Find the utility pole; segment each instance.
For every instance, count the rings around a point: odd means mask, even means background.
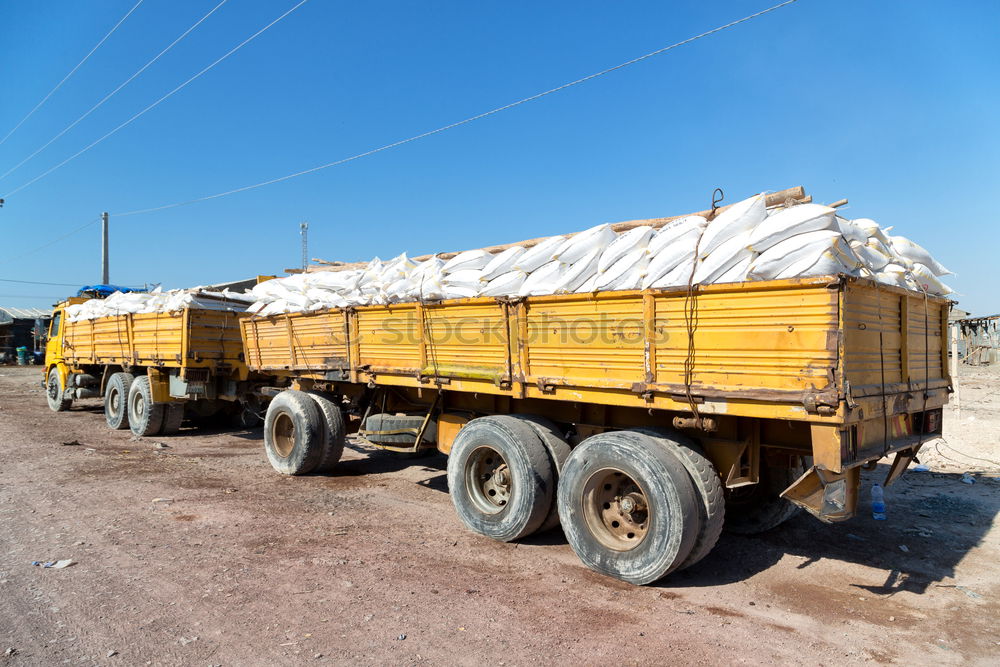
[[[307,221],[300,224],[301,244],[301,267],[304,272],[306,270],[308,263],[308,229],[309,225]]]
[[[109,234],[109,216],[108,212],[102,212],[102,284],[109,284],[109,246],[108,242]]]

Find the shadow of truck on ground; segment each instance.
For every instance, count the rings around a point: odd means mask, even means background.
[[[931,586],[955,575],[956,567],[971,550],[982,543],[1000,509],[1000,480],[980,474],[974,484],[962,483],[962,473],[908,472],[885,491],[888,519],[876,522],[871,516],[869,491],[872,484],[884,480],[889,465],[880,464],[874,471],[864,473],[857,517],[843,523],[827,525],[802,512],[774,530],[755,536],[739,536],[725,533],[711,554],[693,567],[669,577],[662,584],[667,587],[710,586],[743,580],[770,567],[787,554],[806,558],[798,567],[804,570],[821,560],[830,559],[859,564],[885,570],[885,581],[879,586],[852,584],[860,589],[883,595],[903,591],[922,594]]]

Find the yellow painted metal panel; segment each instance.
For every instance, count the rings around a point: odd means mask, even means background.
[[[243,350],[237,314],[226,311],[189,309],[170,313],[149,313],[112,316],[76,322],[67,322],[64,337],[67,363],[75,366],[108,364],[130,366],[197,367],[213,367],[221,363],[236,369],[243,368],[242,356]]]
[[[945,308],[946,300],[878,285],[869,281],[848,282],[844,298],[844,337],[845,357],[843,365],[845,378],[850,384],[852,395],[861,396],[900,392],[915,388],[948,386],[947,369],[943,367],[942,347],[946,324]],[[904,361],[908,372],[904,374]]]
[[[849,418],[842,402],[845,376],[854,388],[868,384],[880,392],[884,373],[887,392],[901,382],[904,356],[914,376],[941,374],[944,300],[929,299],[925,328],[922,295],[836,276],[701,287],[690,301],[686,289],[535,297],[508,303],[487,299],[466,299],[433,304],[401,304],[243,321],[247,359],[258,370],[305,369],[309,378],[322,379],[324,369],[341,368],[340,359],[348,357],[352,380],[418,387],[435,375],[451,391],[479,391],[493,394],[686,411],[684,363],[691,362],[692,393],[700,399],[704,414],[732,414],[837,423]],[[906,302],[907,356],[902,353],[901,307]],[[690,307],[695,353],[689,359],[687,314]]]
[[[390,369],[404,373],[417,373],[420,369],[420,341],[421,333],[417,313],[416,304],[409,303],[400,305],[365,307],[357,310],[359,356],[358,365],[367,366],[373,369]]]
[[[482,378],[499,380],[509,375],[508,363],[509,359],[508,329],[504,308],[496,301],[469,300],[451,305],[436,305],[423,307],[423,332],[425,363],[423,370],[425,375],[467,378]]]
[[[803,391],[828,385],[837,362],[838,292],[823,285],[798,285],[759,289],[748,285],[698,294],[689,305],[685,294],[677,292],[657,297],[656,342],[656,382],[670,385],[684,384],[684,366],[689,357],[687,308],[692,307],[691,326],[694,336],[691,383],[694,394],[704,387],[724,391]]]
[[[642,299],[634,292],[612,292],[594,295],[568,295],[558,300],[528,301],[520,311],[520,316],[526,318],[523,346],[527,358],[522,360],[526,381],[532,383],[555,379],[564,384],[586,386],[596,381],[612,382],[617,386],[628,386],[644,380],[644,327]]]
[[[279,315],[264,318],[242,317],[241,322],[245,338],[247,364],[254,370],[290,369],[294,368],[323,370],[348,368],[348,342],[345,317],[343,311],[325,311],[319,313]]]

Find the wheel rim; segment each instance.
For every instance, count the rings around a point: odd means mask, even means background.
[[[510,501],[513,490],[513,482],[510,469],[506,461],[499,452],[490,447],[482,446],[472,451],[466,466],[466,482],[472,501],[479,510],[488,514],[495,514],[504,510]]]
[[[271,440],[275,451],[278,456],[282,458],[287,458],[291,453],[294,447],[295,433],[295,429],[294,422],[288,414],[284,413],[279,413],[274,420],[271,430]]]
[[[109,390],[108,403],[110,413],[113,418],[119,416],[121,409],[121,394],[116,388],[112,388]]]
[[[50,374],[48,385],[48,396],[50,400],[54,402],[59,399],[60,387],[59,379],[57,375],[53,373],[54,374]]]
[[[144,416],[146,409],[145,401],[143,395],[138,391],[133,395],[132,402],[132,409],[131,411],[137,422],[141,422]]]
[[[646,495],[638,483],[621,470],[606,468],[595,472],[588,480],[583,491],[583,513],[588,528],[593,536],[605,546],[616,551],[627,551],[637,548],[646,537],[651,519],[651,512]]]

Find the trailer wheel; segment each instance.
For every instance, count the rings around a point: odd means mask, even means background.
[[[69,409],[73,400],[63,398],[65,388],[62,381],[57,367],[53,365],[48,374],[46,384],[46,396],[48,405],[52,411],[59,412]]]
[[[284,390],[269,403],[265,419],[264,432],[264,446],[269,461],[274,469],[281,473],[289,475],[302,475],[314,471],[323,459],[324,449],[324,424],[320,409],[309,394],[295,390]]]
[[[164,404],[153,404],[149,376],[144,375],[134,379],[129,389],[127,405],[128,411],[128,424],[133,434],[137,436],[149,436],[158,433],[162,425],[164,413]]]
[[[554,475],[545,445],[532,427],[524,421],[510,416],[497,415],[474,419],[462,428],[454,440],[448,461],[448,482],[452,500],[460,520],[473,532],[501,541],[512,541],[526,536],[538,530],[545,520],[552,502],[554,490]]]
[[[164,406],[164,411],[162,425],[160,430],[160,434],[165,435],[172,435],[179,431],[183,421],[185,412],[185,407],[184,403],[169,403]]]
[[[647,584],[659,579],[682,565],[695,545],[700,529],[700,522],[697,497],[688,473],[678,455],[650,436],[632,431],[619,431],[599,434],[586,439],[573,450],[564,467],[558,491],[559,514],[567,540],[580,559],[589,567],[601,573],[635,584]]]
[[[119,430],[129,428],[128,403],[128,398],[134,377],[131,373],[118,372],[111,375],[105,390],[104,407],[106,422],[109,428]]]
[[[726,508],[724,488],[717,470],[698,444],[681,434],[666,429],[654,428],[637,428],[636,431],[649,435],[678,456],[688,473],[699,502],[700,529],[695,544],[686,560],[682,563],[681,568],[689,567],[704,558],[713,549],[719,538],[724,526],[726,515]]]
[[[544,532],[552,529],[559,525],[558,504],[556,499],[558,484],[558,478],[564,464],[571,452],[571,447],[553,422],[543,417],[529,414],[512,414],[511,416],[525,421],[536,433],[540,437],[548,452],[553,471],[553,498],[545,520],[537,532]]]
[[[726,531],[743,535],[754,535],[773,529],[798,513],[799,508],[778,495],[801,476],[811,464],[807,465],[804,459],[800,458],[792,467],[774,467],[761,465],[759,472],[759,482],[754,485],[727,490],[726,505]]]
[[[323,454],[314,471],[319,472],[331,472],[342,457],[346,438],[346,428],[341,409],[331,400],[319,393],[313,392],[306,392],[315,402],[323,417]]]

